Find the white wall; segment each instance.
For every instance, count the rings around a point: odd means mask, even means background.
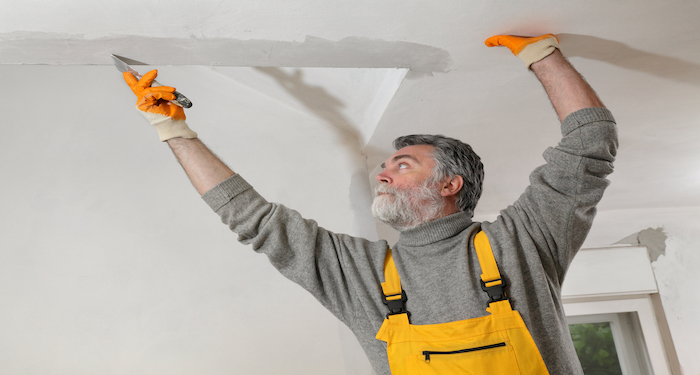
[[[0,106],[1,120],[0,174],[2,178],[0,228],[0,374],[314,374],[370,374],[369,365],[351,333],[302,289],[278,275],[265,258],[239,243],[200,199],[166,146],[158,142],[156,133],[134,108],[135,98],[113,67],[1,66]],[[160,82],[175,85],[195,102],[188,114],[188,123],[215,152],[268,198],[295,208],[328,229],[371,238],[377,236],[369,210],[370,200],[366,169],[355,138],[339,132],[310,111],[295,110],[206,68],[161,68]]]

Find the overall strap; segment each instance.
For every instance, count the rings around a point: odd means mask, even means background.
[[[505,291],[506,283],[501,277],[493,252],[486,234],[482,231],[479,231],[474,238],[474,244],[482,272],[481,279],[481,284],[482,290],[486,292],[489,296],[489,311],[496,312],[491,310],[503,311],[507,303],[507,310],[510,310],[510,305]],[[502,301],[506,303],[497,303]]]
[[[383,292],[383,303],[389,308],[388,319],[391,315],[402,314],[406,314],[410,317],[410,312],[407,311],[405,303],[407,300],[407,296],[401,287],[400,278],[394,262],[391,249],[388,249],[386,255],[384,265],[384,272],[385,282],[381,283],[381,287]]]

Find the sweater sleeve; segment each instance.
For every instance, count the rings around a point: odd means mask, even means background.
[[[239,242],[251,245],[256,252],[267,255],[271,264],[286,277],[306,289],[325,307],[345,323],[350,325],[358,306],[356,289],[362,287],[357,284],[362,282],[362,273],[374,274],[368,258],[372,248],[380,248],[382,244],[342,234],[336,234],[319,227],[315,221],[302,218],[299,213],[282,205],[268,202],[253,189],[240,175],[236,174],[202,196],[204,200],[221,218],[222,222],[238,235]]]
[[[596,212],[596,206],[610,182],[605,178],[612,172],[617,146],[617,129],[612,115],[606,108],[586,108],[570,114],[562,123],[561,128],[563,137],[557,146],[548,148],[543,155],[547,163],[533,170],[530,176],[530,185],[516,202],[501,213],[501,219],[509,230],[521,243],[525,242],[533,244],[546,268],[554,267],[555,277],[561,285],[565,273],[573,258],[582,245],[590,229]]]

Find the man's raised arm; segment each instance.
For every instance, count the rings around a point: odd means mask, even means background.
[[[504,35],[495,36],[488,39],[485,44],[490,47],[497,46],[506,46],[517,56],[522,59],[535,74],[542,84],[551,101],[561,122],[570,114],[581,109],[593,107],[605,107],[591,87],[571,65],[559,50],[558,41],[554,35],[548,34],[537,37],[523,37]]]
[[[496,36],[485,41],[488,46],[506,46],[533,71],[544,87],[561,121],[562,138],[556,146],[548,148],[543,155],[546,163],[533,171],[530,176],[530,185],[514,204],[501,214],[521,226],[513,233],[521,237],[520,242],[535,241],[542,260],[550,275],[555,275],[560,285],[571,261],[582,245],[591,227],[596,211],[596,207],[609,183],[607,177],[612,171],[617,148],[617,129],[612,114],[606,109],[593,90],[564,57],[559,50],[557,40],[552,34],[536,37]],[[502,241],[510,241],[505,236]],[[518,220],[524,217],[528,220]]]
[[[151,87],[151,84],[158,74],[155,70],[144,75],[141,80],[137,80],[130,72],[124,72],[124,79],[137,97],[137,107],[151,124],[156,128],[161,141],[167,141],[173,152],[196,189],[201,195],[208,191],[230,177],[234,175],[233,171],[226,165],[197,138],[197,134],[189,129],[185,121],[185,114],[183,108],[171,102],[175,97],[174,88],[165,86]]]

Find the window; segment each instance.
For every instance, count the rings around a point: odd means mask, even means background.
[[[584,369],[585,375],[652,375],[644,341],[638,319],[635,313],[619,313],[617,314],[604,314],[575,316],[568,318],[570,332],[579,358]]]

